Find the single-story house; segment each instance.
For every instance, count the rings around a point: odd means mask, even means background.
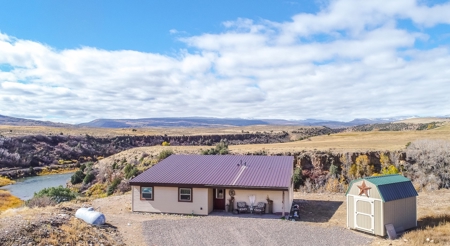
[[[350,228],[381,236],[386,236],[386,225],[392,224],[396,231],[403,231],[417,226],[417,202],[416,198],[418,195],[411,181],[402,175],[395,174],[390,175],[367,177],[355,180],[350,183],[347,193],[347,227]]]
[[[267,202],[267,198],[273,201],[273,213],[289,214],[293,200],[293,181],[292,183],[294,160],[293,156],[253,156],[231,155],[172,155],[131,180],[132,192],[132,211],[149,212],[206,215],[215,210],[224,211],[229,204],[230,198],[234,197],[232,206],[236,208],[237,202],[243,201],[250,205],[249,196],[255,197],[254,206],[259,202]]]

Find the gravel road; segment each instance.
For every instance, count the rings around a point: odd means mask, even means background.
[[[286,221],[280,219],[244,218],[213,216],[207,216],[183,220],[163,220],[165,219],[147,221],[143,223],[143,231],[145,240],[148,245],[365,245],[370,244],[372,240],[370,237],[350,231],[344,228],[334,226],[330,227],[323,227],[315,225],[311,223]]]

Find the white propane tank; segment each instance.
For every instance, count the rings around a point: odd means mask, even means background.
[[[83,220],[87,223],[95,225],[101,225],[105,223],[106,221],[104,214],[101,213],[96,211],[91,207],[87,208],[81,208],[76,211],[75,216],[75,217]]]

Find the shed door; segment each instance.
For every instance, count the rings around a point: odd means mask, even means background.
[[[374,233],[374,200],[369,198],[355,196],[354,199],[354,204],[355,214],[354,216],[355,228]]]

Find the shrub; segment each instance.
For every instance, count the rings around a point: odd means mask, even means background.
[[[106,184],[97,183],[93,185],[86,191],[86,195],[89,196],[101,197],[105,197],[107,196],[106,191]]]
[[[334,163],[330,165],[329,172],[332,176],[333,178],[337,177],[339,167],[338,169],[338,166],[334,165]]]
[[[121,180],[120,178],[115,178],[117,179],[114,179],[112,183],[108,186],[107,190],[107,194],[108,196],[113,194],[119,184],[120,184]]]
[[[87,173],[83,180],[83,182],[84,184],[88,184],[89,183],[95,179],[95,175],[91,172]]]
[[[302,169],[299,167],[295,168],[295,169],[293,177],[294,189],[298,189],[303,183],[302,174]]]
[[[203,150],[201,150],[201,154],[204,155],[225,155],[229,153],[228,148],[228,143],[225,139],[225,141],[221,140],[216,146],[217,147],[209,149]]]
[[[127,164],[124,169],[124,175],[126,179],[128,179],[132,177],[137,175],[139,171],[138,170],[136,167],[131,165],[132,164]]]
[[[394,165],[390,165],[387,167],[383,167],[381,173],[384,175],[394,174],[398,174],[399,172],[399,170]]]
[[[128,180],[122,180],[120,184],[119,184],[117,188],[120,192],[124,193],[131,190],[131,187]]]
[[[164,150],[160,152],[158,158],[159,162],[160,161],[168,157],[173,154],[173,151],[171,150]]]
[[[79,169],[84,172],[84,171],[86,168],[86,163],[84,163],[80,165]]]
[[[71,183],[73,184],[77,184],[82,182],[85,177],[85,173],[84,175],[83,171],[79,170],[75,172],[71,177]]]
[[[162,143],[162,146],[170,146],[170,143],[165,141]]]
[[[413,180],[414,184],[418,185],[419,190],[423,188],[430,190],[436,189],[436,187],[441,188],[450,188],[450,142],[443,140],[418,140],[411,143],[406,150],[406,154],[408,158],[407,163],[404,167],[406,175]]]
[[[76,196],[77,195],[68,188],[64,188],[64,187],[60,185],[61,186],[55,187],[46,188],[36,193],[34,193],[34,197],[42,197],[46,196],[48,197],[57,203],[59,203],[65,201],[69,201],[75,198]]]
[[[26,202],[25,205],[31,208],[36,207],[40,207],[53,206],[57,204],[54,200],[47,196],[44,196],[40,197],[34,197]]]

